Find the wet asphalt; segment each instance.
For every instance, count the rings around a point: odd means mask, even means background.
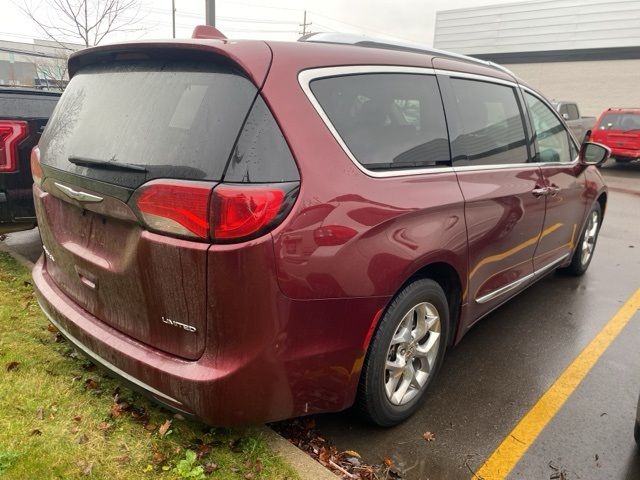
[[[316,422],[321,434],[342,449],[358,451],[366,462],[376,464],[389,457],[408,479],[469,479],[511,430],[640,285],[640,163],[623,165],[610,162],[601,169],[610,187],[609,203],[593,260],[587,274],[581,278],[551,274],[478,323],[457,346],[449,350],[442,369],[423,406],[413,418],[395,428],[381,429],[363,424],[351,411],[317,416]],[[640,384],[640,312],[636,314],[510,473],[509,479],[539,479],[586,480],[613,479],[640,480],[640,450],[633,441],[633,428]],[[38,231],[34,230],[8,235],[5,244],[34,262],[41,253]],[[427,443],[422,436],[426,432],[434,433],[435,440]]]

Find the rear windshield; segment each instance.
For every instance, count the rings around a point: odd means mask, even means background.
[[[203,63],[165,62],[153,61],[94,66],[86,68],[74,76],[61,98],[40,142],[42,163],[69,172],[134,189],[149,179],[163,177],[200,180],[220,180],[236,139],[256,94],[256,88],[250,81],[229,67]]]
[[[599,129],[604,130],[620,130],[624,131],[640,129],[640,114],[630,113],[610,113],[605,115],[599,125]]]

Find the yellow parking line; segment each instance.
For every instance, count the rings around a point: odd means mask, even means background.
[[[521,420],[479,469],[473,479],[493,480],[505,478],[578,386],[609,346],[640,308],[640,289],[638,289],[609,321],[589,344],[564,371],[561,375]]]

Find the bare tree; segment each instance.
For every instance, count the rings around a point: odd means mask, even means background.
[[[141,29],[134,27],[141,18],[140,0],[47,0],[47,5],[43,12],[41,1],[34,4],[33,0],[21,0],[22,4],[17,4],[27,16],[32,19],[47,37],[58,44],[62,48],[68,50],[72,49],[65,42],[79,43],[88,47],[100,44],[107,36],[115,32],[137,31]]]
[[[37,77],[43,82],[45,87],[49,89],[54,89],[63,90],[68,80],[68,58],[70,54],[69,50],[65,50],[58,48],[50,56],[44,57],[37,57],[31,62],[36,70]]]

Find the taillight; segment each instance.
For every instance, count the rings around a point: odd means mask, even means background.
[[[38,146],[36,146],[32,149],[30,159],[31,171],[34,183],[37,185],[41,185],[43,176],[43,172],[40,161],[40,151]]]
[[[230,185],[220,184],[214,190],[212,200],[212,234],[214,238],[225,241],[245,239],[257,236],[276,224],[283,214],[287,214],[291,203],[287,190],[275,185],[258,185],[246,184]]]
[[[27,137],[28,131],[27,123],[23,121],[8,121],[0,120],[0,172],[15,172],[18,168],[18,144]]]
[[[172,180],[154,180],[143,185],[134,194],[131,202],[139,217],[150,230],[169,235],[223,243],[242,241],[262,235],[279,223],[291,209],[297,194],[297,182],[278,184],[214,184],[204,182]]]
[[[180,236],[208,239],[210,227],[209,220],[209,203],[213,185],[207,183],[158,180],[145,184],[136,192],[134,198],[134,204],[143,220],[150,229],[160,232]]]

